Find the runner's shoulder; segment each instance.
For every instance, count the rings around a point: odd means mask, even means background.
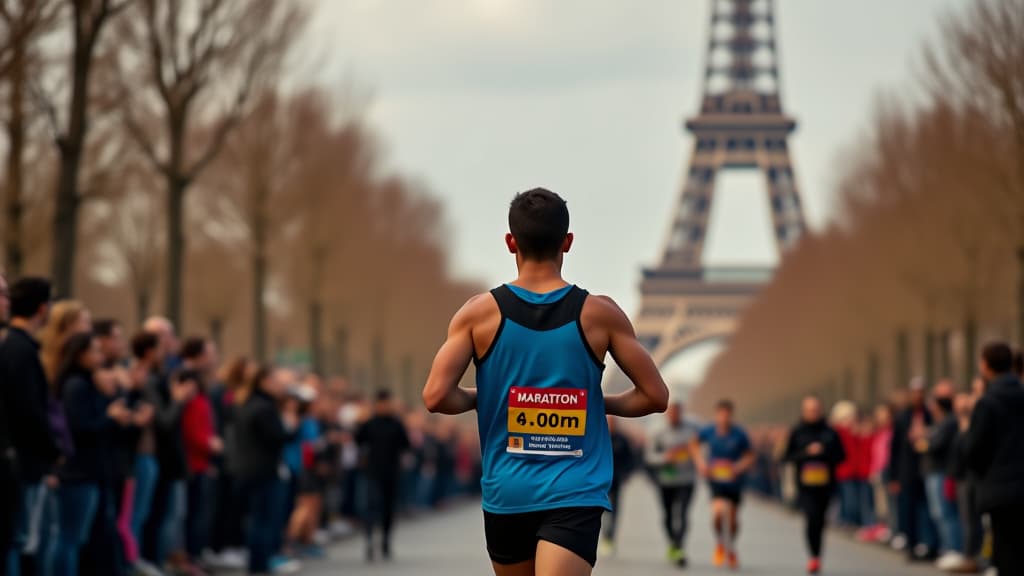
[[[497,303],[494,298],[489,292],[484,292],[470,297],[456,313],[452,320],[452,327],[471,327],[500,312]]]
[[[583,313],[591,320],[595,320],[610,327],[629,322],[628,317],[625,313],[611,297],[605,295],[591,294],[584,303]]]

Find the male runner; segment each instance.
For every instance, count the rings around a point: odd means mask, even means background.
[[[452,318],[447,340],[436,356],[423,396],[426,407],[433,412],[457,414],[477,409],[482,452],[484,524],[488,550],[496,576],[588,576],[596,561],[602,512],[610,508],[608,497],[614,465],[605,414],[634,418],[665,410],[669,393],[656,367],[639,342],[626,315],[607,297],[589,297],[587,292],[566,282],[561,275],[563,256],[573,245],[566,202],[545,188],[517,194],[510,207],[506,247],[515,255],[519,274],[515,281],[470,299]],[[635,386],[622,394],[603,396],[601,386],[603,361],[608,352]],[[476,363],[477,389],[464,389],[458,385],[471,360]]]
[[[694,492],[697,475],[697,470],[691,448],[692,443],[699,438],[700,430],[698,426],[684,419],[684,408],[682,402],[672,402],[668,408],[664,425],[654,430],[648,442],[645,458],[660,489],[664,525],[669,542],[668,559],[682,568],[687,562],[684,543],[688,527],[689,508]]]
[[[713,528],[717,544],[712,562],[718,567],[728,564],[730,568],[738,568],[738,559],[735,545],[739,529],[738,514],[745,475],[756,459],[749,438],[744,430],[733,423],[734,406],[730,400],[720,400],[716,406],[714,424],[705,428],[691,446],[699,473],[708,480],[712,499]],[[707,454],[702,449],[702,445],[706,446]]]

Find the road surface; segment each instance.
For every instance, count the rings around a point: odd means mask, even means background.
[[[470,504],[400,525],[396,534],[395,558],[392,562],[367,565],[363,560],[363,541],[354,539],[332,547],[328,559],[307,563],[301,574],[352,576],[484,576],[492,573],[486,556],[480,508]],[[595,576],[656,576],[684,574],[706,576],[729,573],[711,566],[710,557],[713,545],[709,525],[709,506],[703,490],[691,511],[691,530],[688,539],[691,566],[684,571],[668,565],[655,492],[644,478],[634,477],[623,494],[617,557],[599,560]],[[804,574],[805,556],[800,519],[775,506],[749,499],[743,510],[739,551],[742,567],[740,573],[765,576],[793,576]],[[829,576],[936,576],[941,573],[930,567],[907,565],[901,556],[878,546],[860,544],[841,534],[833,533],[827,537],[825,574]]]

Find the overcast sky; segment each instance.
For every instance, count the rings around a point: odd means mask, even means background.
[[[594,292],[612,295],[630,312],[638,305],[636,287],[642,267],[657,263],[690,149],[690,137],[680,128],[683,119],[697,111],[710,0],[320,0],[309,37],[323,64],[310,74],[316,82],[339,88],[351,80],[374,95],[367,116],[381,138],[391,167],[427,183],[447,205],[454,272],[492,285],[513,278],[514,262],[503,247],[508,202],[517,191],[537,186],[550,187],[568,200],[577,244],[567,261],[567,277]],[[829,219],[836,163],[862,130],[881,90],[912,92],[920,67],[921,43],[937,38],[939,16],[967,0],[777,0],[777,14],[784,108],[800,122],[790,146],[811,227],[821,228]],[[720,196],[713,213],[708,248],[711,263],[770,262],[772,257],[763,187],[759,178],[736,172],[719,181]]]

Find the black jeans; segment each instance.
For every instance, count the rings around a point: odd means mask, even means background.
[[[688,512],[695,488],[693,484],[677,486],[660,486],[661,499],[663,510],[663,520],[666,533],[671,545],[682,549],[688,528]]]
[[[1000,575],[1013,575],[1024,574],[1024,519],[1024,504],[1011,507],[999,508],[990,513],[993,537],[993,562]]]
[[[0,576],[5,576],[7,565],[7,555],[12,544],[15,520],[21,505],[21,491],[16,462],[13,457],[0,454]]]
[[[212,529],[210,533],[210,544],[213,551],[219,553],[228,548],[242,548],[245,543],[243,529],[245,513],[244,496],[241,492],[241,483],[232,475],[223,471],[214,480],[215,487],[212,491],[215,495],[212,508],[216,511],[212,523]]]
[[[390,541],[397,495],[398,479],[397,475],[380,475],[370,474],[367,479],[368,499],[367,517],[365,523],[365,529],[368,545],[372,544],[373,534],[375,526],[379,525],[382,533],[382,546],[385,551],[389,550]]]
[[[963,530],[963,552],[966,557],[972,559],[977,559],[981,553],[983,547],[984,533],[981,514],[978,509],[974,481],[969,479],[957,483],[958,504]]]
[[[275,521],[278,495],[276,490],[279,480],[275,475],[267,477],[247,478],[242,481],[242,490],[245,496],[248,515],[246,531],[246,539],[249,552],[248,568],[250,573],[268,573],[270,557],[275,553],[274,541],[277,528]]]
[[[814,558],[819,558],[822,552],[824,531],[826,524],[826,516],[832,497],[832,489],[802,489],[799,495],[799,502],[805,521],[805,536],[810,556]]]

